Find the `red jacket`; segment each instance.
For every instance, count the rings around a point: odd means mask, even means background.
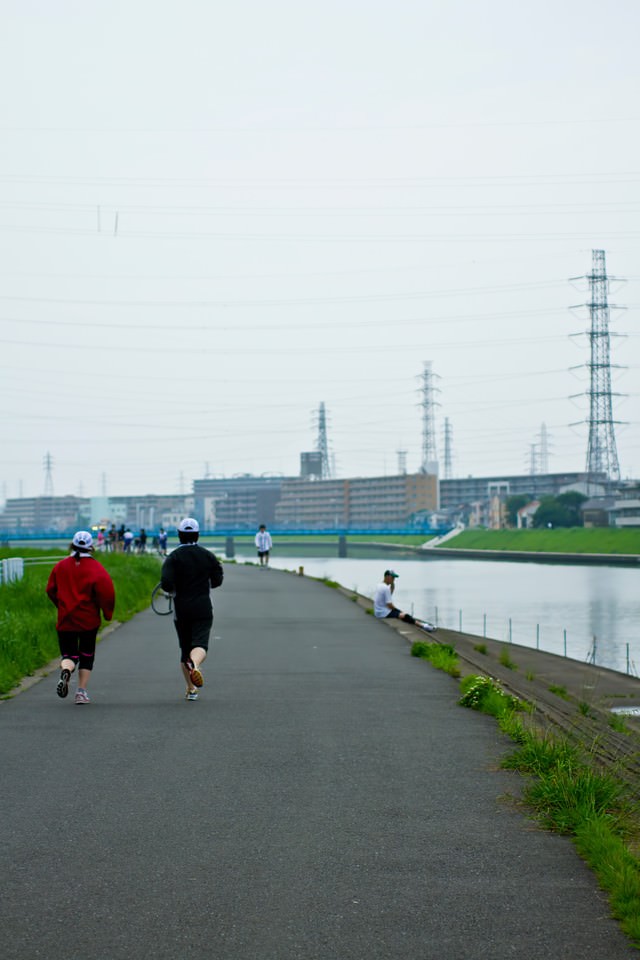
[[[47,594],[58,610],[56,628],[61,631],[90,630],[100,627],[102,610],[105,620],[111,620],[115,603],[115,592],[111,577],[102,565],[90,555],[83,556],[78,560],[72,555],[56,563],[50,574],[46,589]]]

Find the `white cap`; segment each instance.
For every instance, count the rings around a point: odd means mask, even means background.
[[[91,548],[93,543],[93,539],[91,533],[87,531],[77,531],[73,537],[72,544],[76,547],[87,550]]]
[[[197,521],[193,518],[187,517],[181,521],[178,527],[178,532],[199,532],[199,525]]]

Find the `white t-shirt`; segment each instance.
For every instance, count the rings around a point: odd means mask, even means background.
[[[261,552],[267,552],[271,550],[272,546],[272,539],[268,531],[258,531],[255,537],[255,542],[257,549]]]
[[[392,593],[390,585],[384,582],[380,582],[376,588],[374,596],[374,615],[379,618],[386,618],[391,612],[387,604],[392,602]]]

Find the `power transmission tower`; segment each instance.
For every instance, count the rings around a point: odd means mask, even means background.
[[[330,479],[332,475],[328,441],[326,411],[324,402],[320,402],[317,417],[317,431],[316,450],[321,454],[321,479]]]
[[[589,281],[590,299],[586,305],[590,312],[591,326],[587,334],[590,341],[590,360],[586,365],[590,372],[590,386],[586,393],[590,402],[588,425],[589,429],[586,463],[586,472],[591,476],[604,473],[611,483],[619,481],[620,472],[613,424],[621,422],[613,419],[612,408],[609,318],[610,306],[608,302],[609,280],[606,273],[605,250],[592,250],[592,272],[585,277]]]
[[[543,422],[538,437],[538,468],[540,474],[548,474],[549,470],[549,445],[547,428],[546,423]]]
[[[44,493],[44,497],[53,497],[54,493],[52,473],[53,459],[48,451],[44,458],[43,462],[45,474]]]
[[[435,429],[435,408],[438,404],[434,397],[438,390],[435,384],[436,375],[432,372],[432,361],[424,361],[424,369],[421,377],[422,381],[421,391],[422,395],[421,405],[423,410],[422,419],[422,455],[421,472],[426,473],[437,473],[438,471]]]
[[[403,475],[407,473],[407,450],[397,450],[398,464],[398,474]]]
[[[443,475],[444,479],[451,479],[453,475],[452,466],[452,428],[448,417],[445,417],[444,422],[443,448],[444,470]]]

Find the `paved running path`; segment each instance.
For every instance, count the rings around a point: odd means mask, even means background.
[[[1,815],[0,820],[0,941],[3,960],[111,960],[189,958],[211,960],[581,960],[629,960],[636,955],[614,921],[592,875],[566,839],[539,831],[503,797],[518,789],[518,776],[496,768],[507,745],[492,719],[457,707],[457,683],[410,656],[403,638],[325,585],[271,570],[227,564],[225,583],[216,593],[215,644],[206,665],[206,683],[198,703],[184,702],[171,620],[146,612],[116,631],[99,646],[90,707],[56,698],[54,674],[0,706]]]

